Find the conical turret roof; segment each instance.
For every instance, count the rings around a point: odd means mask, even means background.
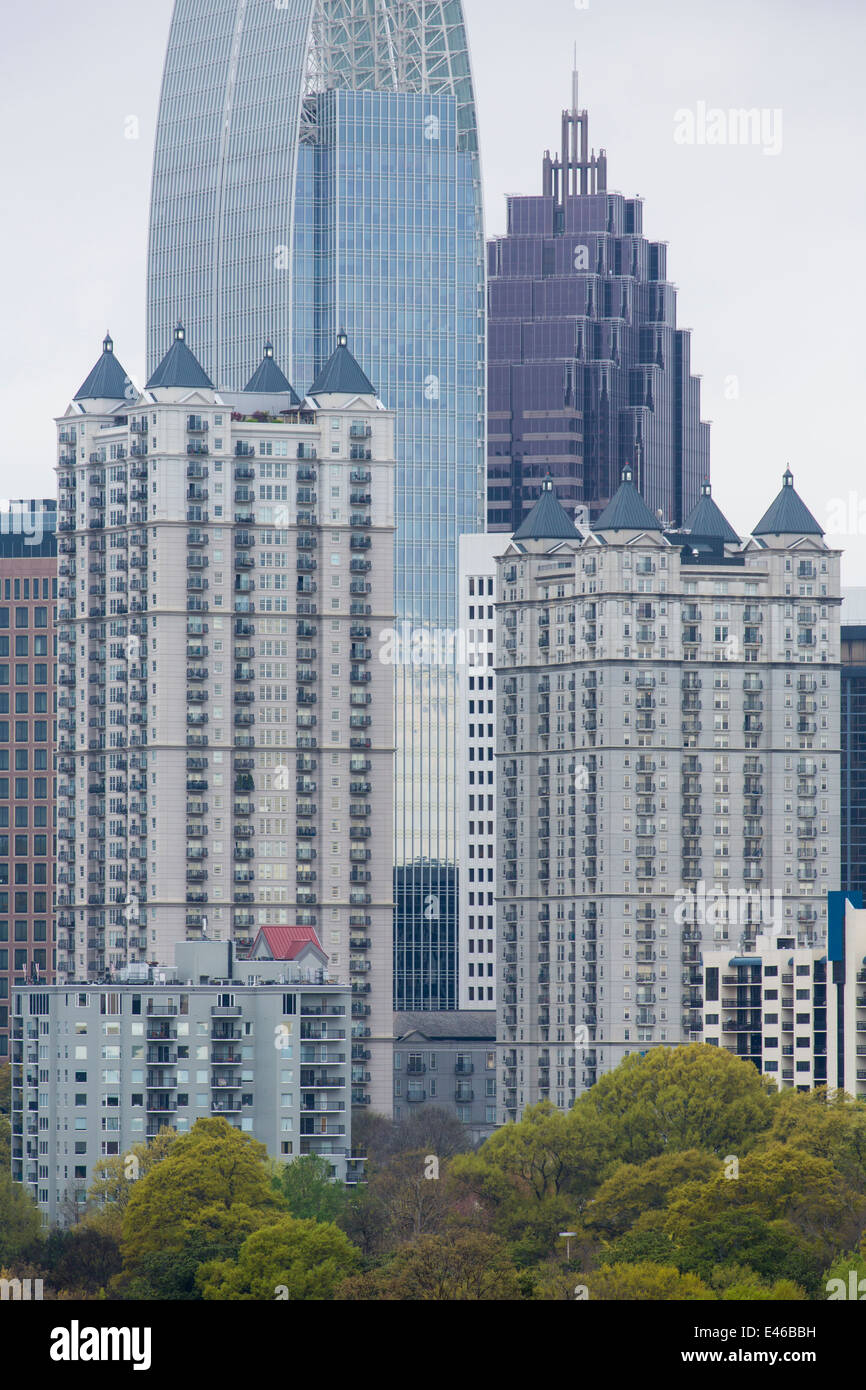
[[[572,520],[559,501],[555,491],[553,479],[549,476],[543,481],[541,494],[533,509],[526,517],[514,535],[514,541],[536,540],[577,539],[579,535]]]
[[[213,389],[212,383],[196,358],[187,345],[185,329],[182,324],[178,324],[174,332],[174,339],[168,351],[147,383],[147,389],[164,388],[200,388]]]
[[[348,340],[345,330],[341,330],[338,336],[336,349],[318,375],[310,390],[310,396],[332,394],[361,395],[377,395],[375,389],[348,348]]]
[[[276,362],[272,344],[268,341],[265,345],[263,360],[244,389],[244,393],[273,394],[289,394],[294,405],[300,405],[301,401],[291,384]]]
[[[724,543],[740,543],[740,538],[730,524],[713,499],[710,482],[706,480],[702,485],[700,499],[684,523],[682,530],[689,533],[694,539],[709,540],[718,540]]]
[[[623,470],[622,483],[592,528],[594,532],[625,530],[662,532],[663,528],[660,521],[653,513],[634,484],[632,467],[627,465]]]
[[[753,536],[774,535],[816,535],[823,536],[824,532],[795,489],[793,475],[787,468],[783,476],[783,486],[776,498],[752,532]]]
[[[130,382],[127,374],[115,356],[113,342],[108,332],[103,342],[102,355],[74,397],[74,401],[95,400],[119,400],[124,398]]]

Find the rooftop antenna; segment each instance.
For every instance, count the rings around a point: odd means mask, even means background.
[[[579,111],[579,77],[577,67],[577,54],[578,46],[575,40],[572,82],[572,111]]]

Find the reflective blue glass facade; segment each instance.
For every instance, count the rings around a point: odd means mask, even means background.
[[[270,338],[296,389],[303,395],[332,350],[337,330],[345,327],[353,353],[397,419],[396,611],[408,628],[448,633],[457,627],[457,537],[483,528],[485,504],[486,346],[485,260],[477,134],[467,45],[460,0],[286,0],[177,0],[166,62],[154,171],[149,258],[148,350],[151,369],[163,354],[175,321],[183,316],[199,359],[216,384],[240,390],[260,360],[263,341]],[[455,649],[445,641],[446,659],[413,664],[406,642],[396,665],[395,873],[423,877],[427,890],[420,898],[400,893],[395,923],[395,1004],[401,1010],[456,1008],[457,723]]]
[[[677,328],[676,291],[667,278],[667,245],[646,240],[642,231],[643,202],[608,191],[606,153],[590,154],[587,113],[578,109],[576,78],[572,109],[563,112],[561,157],[544,156],[542,194],[508,198],[507,234],[489,244],[489,345],[488,530],[514,532],[536,503],[546,474],[555,478],[557,496],[568,512],[585,505],[593,521],[615,492],[626,464],[634,466],[638,487],[654,513],[661,510],[667,525],[680,525],[698,501],[701,482],[709,477],[709,426],[700,419],[700,383],[690,370],[690,332]]]

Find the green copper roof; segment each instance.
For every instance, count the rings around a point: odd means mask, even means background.
[[[663,531],[662,525],[644,500],[634,483],[631,465],[626,465],[623,471],[623,480],[619,488],[592,528],[596,532],[608,530]]]
[[[777,497],[752,532],[753,536],[772,535],[825,535],[823,530],[797,493],[794,487],[793,475],[788,468],[783,475],[783,486]]]
[[[533,509],[526,517],[514,535],[513,540],[579,539],[579,535],[572,520],[557,498],[552,480],[549,476],[543,481],[541,494]]]
[[[185,339],[185,330],[182,324],[178,324],[175,330],[173,343],[147,383],[147,389],[158,388],[195,388],[200,387],[213,389],[213,384],[187,345]]]

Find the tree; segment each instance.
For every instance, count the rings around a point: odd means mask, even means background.
[[[603,1237],[613,1238],[628,1231],[641,1214],[649,1210],[664,1208],[672,1191],[686,1182],[704,1181],[720,1172],[719,1159],[698,1149],[689,1149],[682,1152],[667,1152],[650,1159],[639,1165],[622,1164],[602,1184],[586,1207],[583,1220],[587,1228]]]
[[[134,1268],[144,1255],[182,1250],[189,1240],[238,1248],[250,1233],[279,1216],[285,1205],[269,1181],[266,1148],[219,1117],[199,1120],[188,1134],[177,1136],[167,1156],[134,1185],[123,1214],[122,1252],[125,1266]]]
[[[425,1235],[400,1249],[384,1269],[346,1281],[336,1294],[339,1300],[362,1301],[516,1301],[523,1296],[520,1279],[503,1242],[496,1237],[482,1232],[465,1232],[454,1238],[442,1235]]]
[[[538,1200],[567,1193],[581,1201],[586,1198],[611,1166],[609,1127],[590,1111],[576,1109],[566,1115],[554,1108],[548,1100],[527,1109],[520,1123],[506,1125],[489,1138],[478,1153],[480,1172],[485,1165],[497,1169],[516,1182],[525,1194]],[[463,1171],[472,1171],[467,1165]]]
[[[672,1243],[672,1256],[668,1262],[708,1280],[715,1266],[731,1263],[747,1262],[766,1282],[786,1278],[805,1288],[811,1295],[816,1292],[825,1260],[784,1221],[769,1222],[756,1212],[733,1209],[721,1213],[710,1219],[700,1218],[683,1231],[678,1241]]]
[[[273,1188],[282,1197],[289,1212],[298,1219],[311,1219],[322,1222],[332,1222],[345,1212],[347,1201],[347,1190],[344,1184],[333,1179],[331,1166],[326,1157],[310,1153],[285,1164],[280,1164],[272,1179]]]
[[[335,1290],[358,1266],[361,1255],[337,1226],[315,1220],[298,1220],[291,1216],[283,1216],[277,1221],[250,1235],[241,1247],[236,1261],[215,1261],[202,1266],[198,1274],[198,1282],[205,1300],[330,1300]]]
[[[370,1183],[354,1185],[348,1196],[345,1209],[339,1219],[339,1224],[352,1242],[361,1252],[365,1258],[376,1259],[388,1250],[391,1236],[389,1226],[387,1207],[380,1192],[371,1189]]]
[[[805,1301],[807,1296],[803,1289],[790,1280],[778,1280],[771,1284],[765,1283],[754,1270],[746,1266],[733,1264],[714,1268],[709,1284],[717,1291],[719,1299],[723,1301]]]
[[[781,1221],[812,1246],[825,1264],[839,1248],[849,1248],[859,1237],[866,1223],[866,1195],[852,1191],[830,1161],[785,1144],[771,1143],[747,1154],[739,1165],[739,1177],[731,1181],[722,1173],[705,1183],[685,1184],[671,1197],[667,1227],[676,1238],[683,1238],[701,1224],[735,1210],[748,1211],[767,1222]]]
[[[441,1231],[449,1217],[449,1206],[445,1190],[444,1173],[441,1167],[439,1177],[428,1177],[427,1155],[422,1151],[394,1156],[380,1171],[374,1171],[369,1181],[369,1190],[374,1202],[377,1198],[386,1223],[385,1230],[388,1248],[429,1233]]]
[[[679,1247],[675,1245],[671,1237],[657,1226],[642,1226],[641,1229],[628,1231],[615,1240],[606,1251],[606,1257],[612,1263],[638,1263],[649,1262],[664,1265],[675,1265],[680,1269]]]
[[[422,1151],[436,1157],[443,1162],[472,1147],[464,1125],[455,1115],[441,1107],[425,1105],[412,1111],[403,1119],[394,1124],[392,1143],[392,1152],[401,1153]]]
[[[857,1301],[861,1301],[862,1296],[866,1294],[866,1252],[850,1251],[841,1253],[825,1271],[820,1280],[821,1295],[828,1298],[831,1292],[841,1292],[837,1287],[834,1291],[832,1281],[841,1281],[842,1285],[841,1291],[847,1300],[850,1296],[853,1285],[857,1288]]]
[[[88,1194],[88,1207],[85,1220],[88,1225],[119,1238],[121,1234],[123,1214],[135,1184],[168,1155],[177,1137],[176,1132],[165,1129],[146,1143],[135,1144],[126,1154],[101,1159],[94,1167],[93,1177]]]
[[[118,1240],[99,1230],[83,1225],[67,1233],[65,1247],[54,1265],[52,1280],[56,1287],[93,1294],[107,1288],[112,1278],[120,1272],[122,1265]]]
[[[781,1143],[831,1161],[851,1186],[866,1192],[866,1105],[841,1092],[821,1088],[810,1092],[787,1090],[780,1095],[776,1104],[772,1126],[762,1142],[769,1144]]]
[[[113,1280],[111,1286],[111,1296],[130,1301],[202,1301],[202,1292],[197,1282],[198,1270],[207,1262],[222,1258],[233,1260],[239,1250],[239,1243],[234,1239],[224,1244],[215,1243],[211,1237],[191,1236],[180,1251],[151,1253],[142,1257],[133,1271],[128,1270]]]
[[[464,1125],[445,1108],[426,1105],[413,1111],[405,1118],[397,1122],[377,1113],[362,1112],[353,1117],[352,1136],[354,1149],[366,1153],[369,1171],[381,1166],[397,1155],[421,1150],[443,1161],[472,1148]]]
[[[590,1301],[714,1301],[717,1295],[694,1274],[683,1274],[674,1267],[645,1262],[634,1264],[604,1265],[598,1270],[576,1276],[574,1284],[587,1286]]]
[[[9,1264],[26,1247],[37,1238],[41,1230],[41,1218],[38,1208],[27,1190],[13,1180],[8,1171],[0,1171],[0,1265]]]
[[[523,1201],[519,1203],[510,1203],[497,1214],[494,1225],[496,1234],[505,1240],[516,1266],[521,1269],[533,1266],[559,1250],[562,1246],[559,1233],[564,1230],[579,1231],[580,1225],[576,1206],[570,1197],[552,1196],[539,1201]],[[592,1242],[573,1241],[573,1254],[584,1256]]]
[[[750,1063],[739,1060],[725,1049],[699,1044],[673,1048],[654,1048],[642,1056],[634,1052],[579,1098],[571,1114],[587,1112],[608,1122],[611,1129],[616,1157],[636,1165],[668,1150],[700,1149],[719,1155],[744,1154],[771,1124],[774,1102],[768,1081]]]
[[[352,1144],[353,1150],[366,1156],[369,1168],[385,1162],[392,1153],[394,1124],[390,1118],[375,1112],[361,1111],[352,1115]]]

